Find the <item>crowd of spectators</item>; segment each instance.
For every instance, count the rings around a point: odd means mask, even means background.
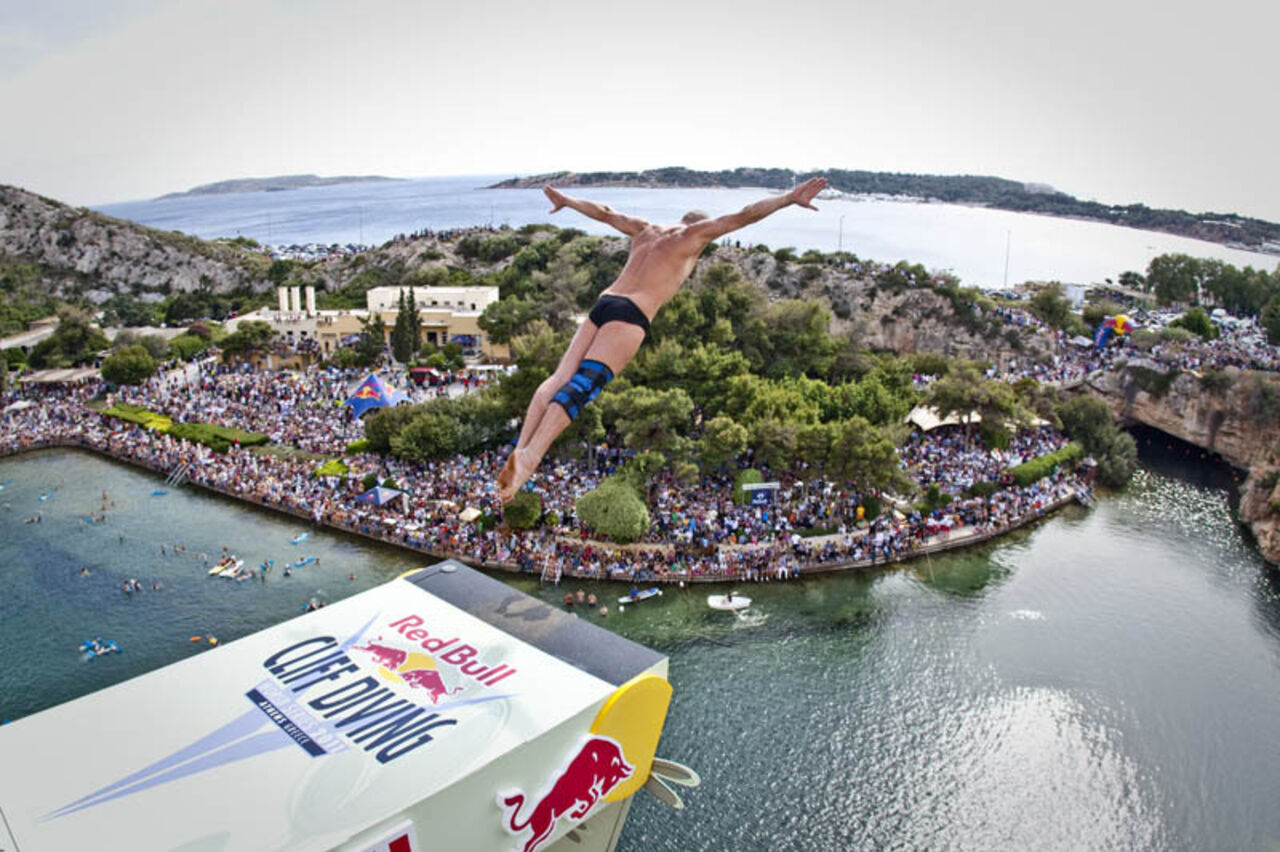
[[[225,454],[103,414],[85,404],[104,389],[91,384],[78,389],[27,393],[33,406],[0,414],[0,454],[56,445],[82,446],[165,473],[186,466],[190,482],[324,524],[433,553],[547,574],[643,581],[717,578],[754,580],[781,579],[839,564],[875,564],[961,535],[985,534],[1036,515],[1076,494],[1082,486],[1068,471],[1024,489],[1006,485],[989,497],[961,499],[927,514],[905,503],[871,520],[862,516],[863,497],[835,483],[806,477],[804,470],[765,473],[780,483],[773,502],[761,507],[734,502],[729,474],[709,474],[690,484],[659,474],[650,485],[651,530],[640,543],[622,546],[596,541],[575,516],[576,497],[594,487],[624,459],[620,453],[598,452],[594,468],[575,460],[547,464],[533,486],[543,499],[545,523],[532,532],[512,533],[487,520],[500,515],[492,481],[505,449],[421,463],[361,454],[349,456],[347,476],[318,478],[316,460],[235,447]],[[108,396],[107,402],[129,401],[183,420],[221,423],[268,434],[275,442],[332,455],[360,436],[360,427],[339,404],[351,387],[346,377],[316,371],[301,375],[228,368],[210,362],[185,375],[175,374]],[[908,472],[963,469],[968,479],[997,473],[1013,461],[1059,446],[1061,439],[1040,428],[1020,438],[999,457],[974,448],[962,451],[954,430],[943,429],[912,440],[906,459]],[[393,482],[406,496],[380,507],[357,501],[367,475]],[[479,519],[462,521],[463,509],[480,509]],[[24,392],[12,392],[5,404],[19,399]]]

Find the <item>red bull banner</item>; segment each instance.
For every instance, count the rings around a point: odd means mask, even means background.
[[[12,837],[5,849],[95,849],[109,836],[131,850],[209,847],[228,850],[426,849],[520,848],[532,852],[645,776],[662,720],[650,736],[615,712],[619,688],[401,579],[198,656],[0,728],[0,808]],[[388,835],[388,820],[400,814],[411,829]],[[502,798],[474,796],[478,785]]]

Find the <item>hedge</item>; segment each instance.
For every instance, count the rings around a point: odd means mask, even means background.
[[[740,470],[736,477],[733,490],[733,500],[739,505],[745,505],[748,499],[746,493],[743,489],[743,485],[748,484],[757,484],[764,481],[763,475],[759,470],[752,468]]]
[[[1073,465],[1085,456],[1082,446],[1073,442],[1061,449],[1039,457],[1010,469],[1011,473],[1016,484],[1024,487],[1049,475],[1060,465]]]
[[[225,453],[235,444],[244,447],[263,445],[270,442],[269,437],[263,434],[202,422],[175,423],[167,430],[170,435],[206,445],[216,452]]]
[[[160,432],[166,432],[171,431],[172,421],[169,417],[149,410],[141,406],[127,403],[118,403],[109,408],[105,409],[102,413]]]
[[[346,476],[349,472],[349,467],[340,459],[335,458],[328,461],[313,472],[313,475],[318,477],[341,476]]]
[[[351,455],[363,453],[369,451],[370,441],[366,437],[355,441],[347,445],[345,449],[346,454]]]

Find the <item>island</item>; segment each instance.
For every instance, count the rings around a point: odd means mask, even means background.
[[[1112,205],[1078,199],[1043,183],[1028,183],[990,176],[962,175],[929,175],[837,169],[798,172],[780,168],[739,168],[705,172],[676,166],[636,172],[610,171],[580,173],[568,171],[514,178],[494,184],[490,188],[537,188],[549,182],[561,187],[734,188],[788,189],[795,184],[820,173],[828,179],[832,191],[851,195],[926,200],[1090,220],[1200,239],[1250,250],[1280,254],[1280,224],[1230,213],[1191,213],[1186,211],[1152,208],[1142,204]]]
[[[231,194],[235,193],[284,191],[310,187],[357,183],[378,183],[398,181],[403,179],[376,175],[358,176],[347,175],[343,176],[321,177],[314,174],[300,174],[258,178],[246,178],[226,180],[197,186],[187,191],[170,193],[159,197],[163,199],[193,196]]]

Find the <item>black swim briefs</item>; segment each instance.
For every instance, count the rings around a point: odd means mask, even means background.
[[[647,336],[651,324],[648,318],[633,301],[626,297],[610,294],[602,294],[589,314],[589,318],[598,328],[609,322],[618,321],[632,324],[641,327]]]

